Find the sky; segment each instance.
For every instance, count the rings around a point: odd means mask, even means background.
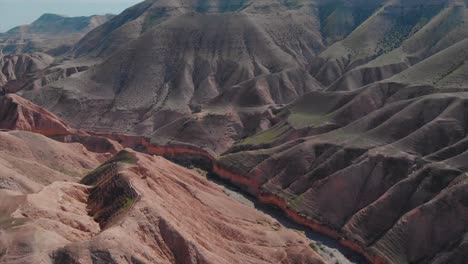
[[[16,26],[24,24],[29,24],[45,13],[52,13],[70,16],[87,16],[97,14],[118,14],[127,8],[143,0],[0,0],[0,32],[4,32]]]

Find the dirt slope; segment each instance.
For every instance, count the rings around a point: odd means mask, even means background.
[[[77,181],[83,174],[92,170],[107,158],[109,154],[99,154],[90,152],[80,144],[66,144],[55,141],[38,134],[20,131],[11,131],[9,132],[0,132],[0,181],[1,189],[10,190],[25,193],[37,192],[45,186],[56,181]]]
[[[221,4],[215,1],[146,1],[127,10],[107,23],[88,34],[76,47],[78,57],[95,57],[104,61],[86,71],[48,85],[39,91],[23,91],[22,95],[58,114],[69,123],[78,128],[102,132],[117,131],[128,134],[165,134],[159,130],[173,130],[166,125],[185,122],[191,130],[211,131],[209,119],[224,119],[226,115],[234,116],[213,130],[223,130],[231,126],[235,130],[224,133],[227,139],[219,147],[209,142],[217,137],[210,137],[203,143],[209,147],[224,150],[236,140],[261,129],[260,125],[252,124],[245,116],[268,116],[267,106],[273,104],[283,104],[291,102],[305,93],[323,88],[306,70],[308,63],[324,46],[321,40],[318,22],[309,5],[299,6],[280,4],[275,1],[246,2],[235,5]],[[258,109],[229,109],[223,112],[212,111],[210,102],[219,96],[215,103],[226,109],[226,101],[235,103],[253,97],[246,106],[262,107]],[[202,121],[191,115],[196,109],[206,110]],[[82,46],[93,48],[81,54]],[[184,141],[183,136],[173,139]],[[278,12],[271,14],[273,6]],[[288,90],[282,88],[283,84],[288,86]]]
[[[1,235],[2,260],[11,263],[42,262],[47,263],[155,263],[325,263],[309,246],[305,237],[284,227],[269,217],[228,197],[220,188],[209,183],[201,177],[160,157],[155,157],[123,151],[83,179],[89,186],[74,183],[56,182],[34,194],[22,195],[1,191],[2,201],[1,210],[8,215],[2,222],[4,230]]]
[[[286,201],[289,210],[301,213],[324,224],[330,228],[366,247],[368,251],[382,256],[390,263],[411,263],[417,261],[428,263],[438,263],[446,258],[452,259],[453,263],[463,263],[459,252],[464,250],[463,240],[466,223],[465,185],[467,164],[466,159],[466,91],[448,92],[429,86],[409,86],[394,82],[381,82],[351,92],[339,93],[311,93],[277,115],[280,121],[271,129],[240,142],[219,159],[220,165],[248,179],[249,190],[253,190],[261,195],[278,197],[272,202]],[[411,237],[418,237],[427,242],[423,247]],[[450,227],[437,221],[450,222]]]
[[[117,139],[143,151],[165,154],[188,164],[202,160],[209,168],[255,195],[261,200],[281,207],[293,219],[336,238],[368,256],[375,263],[465,263],[467,219],[466,190],[467,117],[468,59],[467,2],[459,0],[361,1],[146,1],[133,7],[89,33],[73,50],[79,60],[91,58],[99,63],[69,77],[49,83],[42,90],[22,91],[21,95],[52,111],[75,127],[109,135],[115,132],[139,137],[112,135]]]

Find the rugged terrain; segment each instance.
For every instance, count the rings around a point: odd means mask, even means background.
[[[19,95],[49,110],[80,132],[67,131],[73,135],[55,137],[63,142],[81,142],[91,149],[95,140],[119,143],[140,152],[164,156],[185,165],[201,167],[254,195],[258,200],[278,206],[293,220],[336,239],[365,256],[373,263],[466,263],[468,217],[467,166],[468,26],[468,2],[464,0],[400,0],[210,1],[152,1],[148,0],[128,9],[84,36],[68,53],[70,58],[37,71],[30,80],[37,81],[57,69],[62,72],[70,67],[77,70],[36,86],[26,85],[16,86]]]
[[[320,256],[309,246],[310,241],[302,235],[286,228],[273,219],[225,195],[222,190],[197,174],[170,162],[161,157],[153,157],[123,150],[98,167],[95,159],[102,155],[87,152],[81,145],[60,143],[29,132],[0,132],[2,142],[16,147],[0,158],[1,162],[19,163],[22,158],[22,169],[11,175],[16,181],[24,180],[19,177],[28,177],[37,181],[42,174],[48,177],[40,182],[22,184],[32,187],[19,192],[16,185],[2,184],[0,210],[2,214],[0,240],[0,262],[5,263],[199,263],[324,263]],[[81,184],[73,182],[76,178],[55,171],[62,170],[76,170],[81,166],[97,167],[81,180]],[[37,146],[42,146],[41,160],[30,165],[36,167],[34,172],[25,165],[37,159]],[[49,168],[63,165],[68,168]],[[9,150],[2,145],[2,153]]]
[[[53,56],[61,55],[68,51],[78,40],[93,29],[107,22],[114,15],[98,15],[87,17],[68,17],[55,14],[44,14],[32,23],[27,25],[22,25],[9,30],[5,33],[0,33],[0,55],[16,54],[38,52],[43,52]]]
[[[88,69],[94,62],[90,61],[86,62],[82,61],[78,63],[74,62],[68,63],[64,62],[66,55],[75,44],[85,35],[93,29],[103,24],[113,17],[112,15],[84,17],[68,17],[52,14],[45,14],[30,24],[17,27],[12,29],[5,33],[0,33],[0,91],[5,90],[11,94],[23,89],[37,89],[59,79],[67,77],[71,75]]]
[[[231,263],[239,261],[243,263],[324,263],[323,259],[310,246],[312,242],[301,233],[285,227],[274,219],[229,197],[221,188],[211,183],[199,173],[179,166],[161,157],[151,156],[122,149],[119,143],[70,128],[53,114],[15,95],[7,95],[0,102],[0,153],[0,254],[1,263],[180,263]]]

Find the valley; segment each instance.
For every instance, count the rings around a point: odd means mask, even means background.
[[[467,263],[468,183],[468,2],[464,0],[229,0],[144,0],[115,16],[67,17],[47,13],[29,25],[21,26],[0,35],[0,138],[0,195],[9,201],[0,207],[9,235],[0,235],[0,262],[94,263],[187,263],[328,263],[420,264]],[[48,245],[31,238],[37,235],[54,238]],[[61,207],[57,199],[71,206],[72,213]],[[126,238],[136,246],[125,247]],[[38,203],[26,203],[38,196]],[[33,223],[27,229],[21,222]]]

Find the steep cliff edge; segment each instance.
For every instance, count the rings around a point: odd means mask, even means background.
[[[40,107],[16,95],[9,95],[0,97],[0,129],[29,131],[48,136],[56,136],[74,134],[79,134],[79,131],[71,128],[56,116]]]

